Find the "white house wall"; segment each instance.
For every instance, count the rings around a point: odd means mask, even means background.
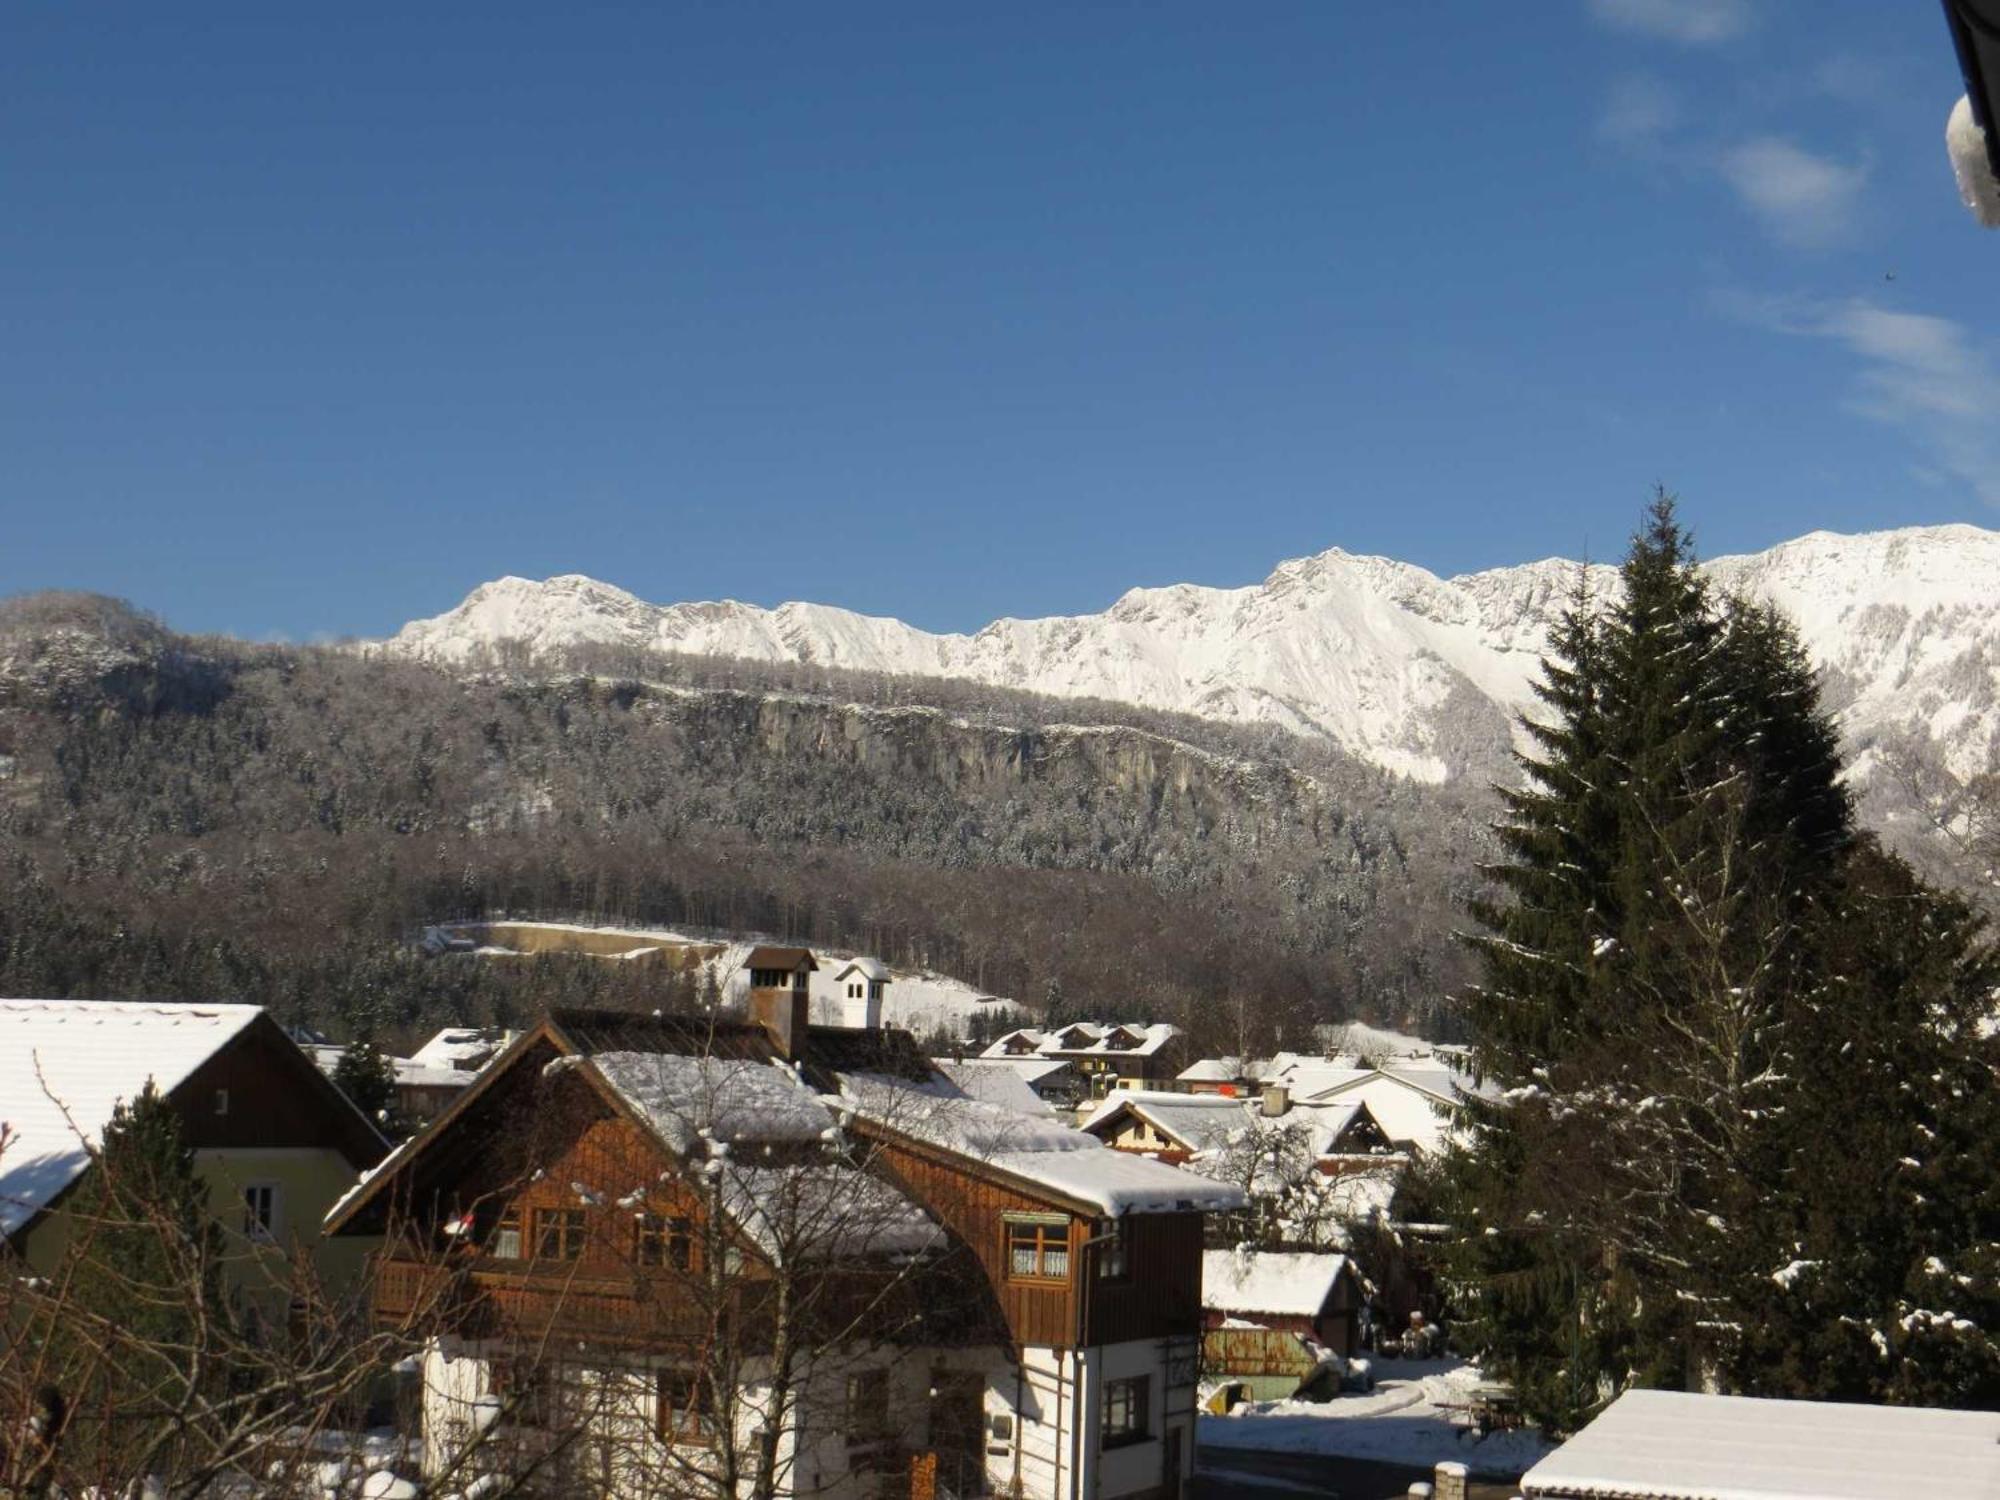
[[[1192,1475],[1193,1453],[1194,1388],[1190,1385],[1170,1392],[1167,1387],[1167,1345],[1163,1340],[1153,1339],[1104,1346],[1088,1352],[1087,1363],[1091,1375],[1086,1392],[1086,1449],[1095,1446],[1103,1429],[1103,1387],[1112,1381],[1144,1376],[1150,1378],[1148,1439],[1095,1452],[1096,1474],[1085,1471],[1086,1482],[1095,1481],[1084,1493],[1102,1500],[1159,1489],[1164,1477],[1165,1434],[1171,1428],[1182,1430],[1181,1465],[1183,1483]]]
[[[778,1453],[779,1491],[813,1496],[815,1500],[862,1500],[877,1490],[875,1476],[852,1473],[847,1430],[847,1377],[868,1368],[885,1367],[890,1371],[889,1421],[892,1438],[912,1451],[925,1445],[931,1370],[941,1367],[986,1368],[965,1358],[966,1351],[880,1348],[829,1353],[803,1373]],[[668,1357],[632,1356],[620,1363],[606,1354],[601,1364],[579,1363],[566,1368],[565,1377],[589,1423],[579,1454],[593,1473],[607,1474],[620,1494],[685,1493],[685,1463],[700,1463],[704,1449],[685,1448],[680,1464],[656,1436],[656,1369],[677,1363]],[[492,1396],[491,1360],[514,1350],[512,1346],[444,1338],[431,1341],[422,1360],[425,1473],[435,1479],[478,1437],[482,1398]],[[737,1411],[738,1453],[748,1454],[769,1406],[770,1384],[758,1379],[742,1388]],[[465,1478],[481,1469],[476,1459],[460,1474]],[[989,1391],[1000,1376],[989,1376]]]

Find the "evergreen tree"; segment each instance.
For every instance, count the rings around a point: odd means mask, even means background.
[[[409,1133],[408,1124],[402,1117],[398,1102],[393,1064],[369,1039],[361,1037],[351,1042],[338,1056],[331,1078],[342,1093],[390,1140],[400,1140]]]
[[[1814,986],[1802,994],[1789,1030],[1783,1065],[1793,1084],[1773,1119],[1768,1222],[1757,1236],[1774,1263],[1752,1282],[1756,1297],[1731,1383],[1753,1393],[1984,1407],[2000,1405],[2000,1192],[1990,1147],[2000,1128],[1993,1041],[1986,1036],[2000,969],[1979,920],[1962,900],[1926,889],[1907,865],[1867,841],[1857,844],[1843,865],[1841,899],[1824,910],[1811,942],[1821,959]]]
[[[1670,500],[1659,498],[1621,569],[1621,597],[1600,611],[1580,588],[1553,639],[1523,788],[1508,794],[1497,896],[1477,909],[1485,983],[1465,999],[1479,1070],[1498,1088],[1471,1109],[1472,1144],[1445,1173],[1462,1235],[1448,1253],[1466,1334],[1546,1422],[1568,1428],[1628,1382],[1796,1392],[1979,1390],[1977,1340],[1958,1315],[1941,1365],[1917,1356],[1867,1379],[1838,1368],[1854,1341],[1900,1349],[1907,1319],[1938,1313],[1931,1260],[1954,1266],[1964,1306],[1984,1272],[1965,1269],[1986,1232],[1993,1175],[1975,1153],[1941,1149],[1993,1091],[1968,1019],[1993,986],[1975,923],[1856,837],[1830,725],[1796,635],[1774,611],[1709,598]],[[1833,1273],[1841,1204],[1864,1178],[1891,1219],[1850,1272]],[[1851,1332],[1773,1353],[1774,1327],[1799,1331],[1806,1305],[1788,1298],[1811,1270],[1819,1312]],[[1849,1097],[1840,1080],[1857,1058],[1882,1058],[1881,1086]],[[1881,1190],[1896,1174],[1937,1181],[1899,1197]]]

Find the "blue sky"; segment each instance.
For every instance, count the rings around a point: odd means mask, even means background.
[[[1678,491],[1707,553],[1755,548],[1803,531],[1995,518],[2000,501],[2000,236],[1979,232],[1957,202],[1940,136],[1959,83],[1938,7],[1867,0],[1440,0],[1418,5],[525,5],[12,7],[0,71],[0,592],[62,586],[121,593],[185,628],[295,637],[388,631],[499,574],[591,573],[653,599],[812,597],[944,629],[1001,616],[1097,610],[1134,583],[1255,581],[1280,559],[1338,545],[1454,572],[1556,554],[1615,555],[1655,481]]]

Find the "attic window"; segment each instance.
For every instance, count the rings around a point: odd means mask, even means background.
[[[220,1116],[226,1116],[229,1111],[229,1091],[225,1088],[220,1088],[215,1091],[215,1115]]]

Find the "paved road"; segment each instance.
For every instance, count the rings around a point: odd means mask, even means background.
[[[1303,1454],[1263,1452],[1203,1445],[1198,1452],[1200,1465],[1193,1500],[1357,1500],[1404,1500],[1413,1481],[1431,1479],[1431,1472],[1395,1464]],[[1506,1500],[1517,1492],[1512,1484],[1474,1482],[1470,1487],[1470,1500]]]

